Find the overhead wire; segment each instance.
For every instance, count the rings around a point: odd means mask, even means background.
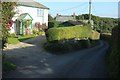
[[[52,10],[48,13],[52,14],[56,14],[59,13],[60,14],[62,12],[75,9],[80,8],[79,11],[80,15],[81,14],[85,13],[83,14],[87,14],[88,12],[88,5],[85,1],[84,3],[76,6],[64,9],[60,10]],[[74,12],[76,12],[75,10]],[[81,10],[83,11],[80,11]],[[77,13],[78,13],[78,12],[77,11]],[[81,12],[82,12],[82,13],[81,13]]]
[[[85,6],[86,3],[83,3],[83,4],[72,7],[60,10],[53,10],[50,12],[61,12],[71,10],[77,8],[84,6]]]

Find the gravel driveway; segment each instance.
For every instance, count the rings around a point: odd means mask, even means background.
[[[9,73],[3,76],[6,78],[107,78],[107,72],[105,60],[106,52],[108,48],[109,47],[107,43],[103,41],[100,41],[100,45],[99,45],[95,47],[79,51],[73,53],[58,55],[54,55],[47,52],[43,49],[43,45],[46,41],[45,37],[43,35],[42,37],[38,36],[38,37],[24,41],[25,42],[12,46],[14,45],[9,45],[7,50],[5,50],[6,54],[7,55],[9,60],[10,60],[17,65],[17,69],[14,71],[9,72]]]

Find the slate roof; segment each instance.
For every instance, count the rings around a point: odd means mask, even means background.
[[[68,21],[68,23],[75,25],[82,25],[83,23],[84,22],[76,21]]]
[[[29,7],[33,7],[45,9],[50,9],[42,4],[40,4],[40,3],[33,0],[29,1],[31,2],[26,2],[18,1],[17,5],[28,6]]]
[[[57,15],[56,17],[56,21],[63,22],[71,20],[71,21],[75,21],[76,20],[74,16],[72,15],[68,16],[70,15]]]
[[[84,25],[84,23],[80,21],[65,21],[67,22],[63,22],[62,25],[67,26],[75,26],[79,25],[80,26]]]

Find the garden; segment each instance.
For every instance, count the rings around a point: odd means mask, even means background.
[[[8,41],[7,39],[8,44],[18,44],[18,43],[31,38],[45,34],[43,31],[38,31],[34,30],[33,29],[32,34],[28,35],[16,35],[15,33],[9,34],[8,35]]]

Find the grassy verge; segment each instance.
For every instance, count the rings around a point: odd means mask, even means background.
[[[30,36],[25,36],[13,37],[8,37],[8,44],[18,44],[18,43],[31,38],[36,37],[33,35],[28,35]]]
[[[9,61],[3,61],[3,71],[5,72],[9,71],[14,70],[16,69],[16,65],[12,63]]]
[[[19,35],[18,40],[22,42],[22,41],[35,37],[34,35],[30,35],[26,36],[20,36]]]
[[[18,38],[10,37],[8,39],[8,44],[15,44],[19,43],[19,42]]]
[[[3,78],[4,76],[4,75],[10,71],[14,70],[18,67],[10,61],[6,59],[6,57],[5,53],[3,53],[2,58],[2,66]]]
[[[3,61],[2,64],[2,77],[5,78],[6,76],[5,75],[11,71],[13,71],[18,67],[16,65],[9,61]]]

